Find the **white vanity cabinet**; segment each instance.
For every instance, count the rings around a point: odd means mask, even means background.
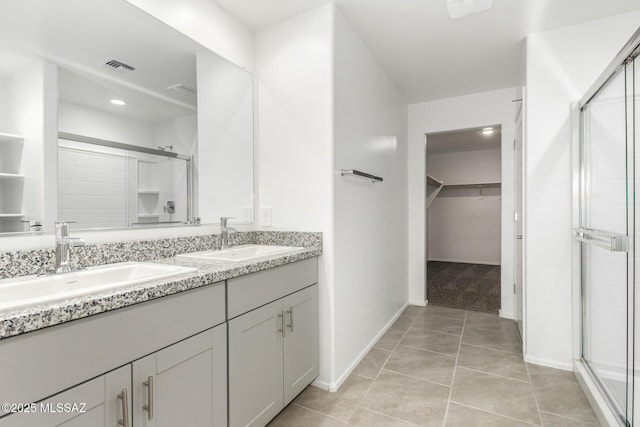
[[[221,282],[11,338],[0,340],[0,388],[0,402],[44,404],[48,402],[87,403],[85,413],[0,413],[0,427],[102,427],[172,427],[179,426],[202,427],[227,427],[227,333],[225,321],[225,285]],[[129,419],[128,425],[120,423],[127,411]]]
[[[0,427],[107,427],[118,426],[120,422],[124,420],[124,415],[128,415],[128,422],[131,426],[131,405],[130,400],[131,366],[127,365],[40,402],[32,404],[24,412],[16,413],[0,419]]]
[[[317,259],[313,258],[230,280],[227,284],[228,312],[230,316],[236,316],[228,321],[229,369],[229,427],[245,426],[260,427],[265,425],[318,375],[318,308]]]
[[[226,378],[227,374],[226,355],[226,325],[221,325],[211,330],[204,332],[137,361],[133,362],[133,425],[137,427],[162,427],[181,426],[208,427],[227,426]]]

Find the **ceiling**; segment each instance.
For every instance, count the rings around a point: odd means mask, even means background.
[[[196,95],[185,95],[167,90],[168,85],[182,84],[196,90],[196,52],[203,50],[202,46],[182,34],[123,1],[103,0],[3,0],[0,4],[0,51],[5,59],[10,54],[12,59],[0,64],[0,74],[22,73],[20,58],[41,56],[59,66],[59,94],[61,99],[142,120],[155,121],[195,114],[197,101]],[[132,73],[121,73],[107,68],[102,65],[109,59],[116,59],[136,68]],[[117,108],[107,102],[112,97],[121,98],[128,102],[125,108]]]
[[[517,86],[524,37],[530,34],[633,11],[640,10],[640,0],[493,0],[493,7],[488,11],[452,21],[446,13],[446,0],[334,0],[338,7],[409,101],[413,103]],[[212,0],[245,25],[255,31],[276,22],[326,4],[331,0]]]
[[[491,134],[483,134],[481,128],[468,129],[450,132],[444,132],[427,135],[427,154],[439,154],[457,152],[497,149],[501,148],[501,126],[492,126],[495,131]]]

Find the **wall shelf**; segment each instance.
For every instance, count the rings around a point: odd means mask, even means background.
[[[24,141],[24,136],[20,135],[5,133],[0,132],[0,143],[23,143]]]
[[[5,214],[0,214],[0,219],[6,218],[7,219],[21,218],[25,216],[23,213],[3,213]]]
[[[0,173],[0,179],[24,179],[25,177],[24,175],[20,174],[4,173]]]
[[[432,193],[427,196],[426,201],[426,209],[428,209],[434,201],[444,186],[444,182],[440,181],[428,174],[426,176],[427,184],[436,187],[436,188]]]
[[[157,190],[138,190],[138,194],[141,195],[159,195],[160,192]]]
[[[157,214],[138,214],[137,217],[140,218],[159,218],[159,215]]]
[[[434,186],[439,187],[444,185],[443,181],[440,181],[428,174],[426,175],[427,183]]]

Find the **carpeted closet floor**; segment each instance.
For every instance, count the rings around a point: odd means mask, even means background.
[[[478,311],[497,314],[500,307],[500,286],[501,266],[446,262],[428,261],[427,266],[427,299],[429,304],[474,311]]]

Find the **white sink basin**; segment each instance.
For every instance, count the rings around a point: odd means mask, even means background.
[[[199,252],[176,255],[180,258],[188,258],[206,260],[211,260],[235,262],[243,262],[267,256],[279,254],[283,255],[287,252],[291,252],[302,249],[298,247],[259,245],[242,245],[223,250],[219,250]]]
[[[122,263],[95,267],[75,272],[27,278],[2,280],[0,284],[0,313],[87,295],[99,292],[133,285],[148,281],[163,279],[197,271],[193,268],[149,263]]]

